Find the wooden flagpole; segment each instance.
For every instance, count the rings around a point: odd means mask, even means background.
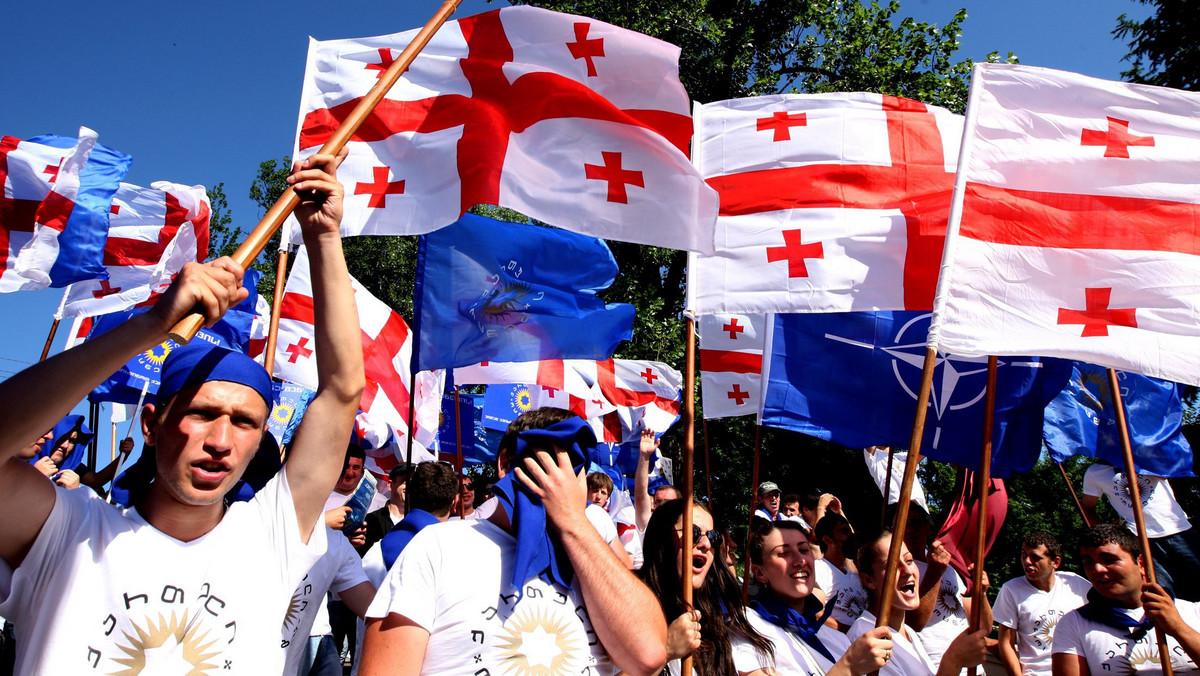
[[[1141,553],[1145,563],[1147,581],[1152,584],[1157,583],[1149,540],[1145,527],[1145,522],[1137,476],[1121,391],[1116,370],[1108,367],[1108,379],[1113,401],[1124,459],[1124,465],[1128,488],[1135,519],[1135,524],[1140,545]],[[1163,630],[1156,625],[1155,630],[1162,672],[1166,676],[1173,676],[1170,653]]]
[[[757,502],[757,490],[759,482],[759,459],[761,447],[762,425],[757,423],[753,453],[751,494],[752,498],[743,561],[744,561],[742,594],[744,603],[748,601],[749,582],[751,578],[749,552],[750,542]]]
[[[887,626],[889,618],[898,566],[899,557],[904,538],[916,469],[921,459],[920,452],[934,369],[936,362],[936,347],[927,347],[923,364],[922,377],[916,404],[916,412],[896,514],[895,521],[883,583],[876,609],[876,628]]]
[[[691,554],[694,546],[693,529],[693,512],[692,505],[694,488],[695,382],[695,320],[687,318],[685,328],[685,343],[684,444],[683,471],[682,476],[684,497],[681,569],[682,599],[684,607],[691,611],[693,600]],[[681,676],[691,676],[693,668],[693,657],[689,654],[681,661]]]
[[[277,336],[280,319],[281,305],[287,267],[288,253],[286,242],[279,252],[269,326],[264,356],[264,367],[269,375],[273,374],[273,363],[277,340]]]
[[[1093,525],[1084,509],[1080,500],[1074,488],[1071,480],[1065,469],[1061,463],[1056,463],[1062,477],[1069,490],[1074,501],[1086,526],[1089,527]]]
[[[895,452],[894,446],[888,446],[888,457],[886,469],[885,480],[883,486],[883,506],[881,511],[880,529],[887,528],[886,520],[887,508],[889,503],[890,493],[890,482],[892,477]]]
[[[439,9],[387,69],[381,73],[377,82],[361,100],[318,152],[322,154],[335,155],[339,153],[438,30],[456,10],[462,0],[445,0]],[[284,221],[299,204],[300,198],[290,186],[267,212],[259,223],[241,244],[231,257],[244,270],[255,259]],[[175,325],[169,333],[170,337],[180,344],[187,344],[205,323],[205,317],[197,313],[188,316]]]
[[[982,620],[985,593],[982,589],[986,551],[988,490],[990,486],[990,473],[993,449],[993,432],[996,394],[996,382],[998,361],[996,356],[989,356],[988,360],[983,427],[982,449],[980,470],[976,473],[977,533],[974,551],[974,566],[971,591],[972,603],[969,628],[971,632],[979,631]],[[977,665],[969,668],[970,676],[977,675]]]
[[[39,359],[39,362],[46,359],[50,350],[58,328],[60,321],[59,317],[55,317],[49,332]]]
[[[459,505],[459,515],[460,519],[465,518],[465,504],[461,498],[461,476],[463,475],[464,457],[462,442],[461,417],[461,413],[459,403],[459,387],[456,383],[454,387],[454,404],[453,402],[455,424],[456,440],[456,472],[459,476],[459,492],[460,496]],[[410,393],[410,400],[413,398]]]

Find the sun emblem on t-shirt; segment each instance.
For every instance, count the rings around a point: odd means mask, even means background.
[[[1128,673],[1134,673],[1139,670],[1142,666],[1159,665],[1159,655],[1157,647],[1153,641],[1147,642],[1139,642],[1130,652],[1127,657],[1128,669]]]
[[[301,592],[298,588],[292,596],[288,605],[283,624],[283,627],[286,628],[293,625],[299,618],[301,610]]]
[[[1052,644],[1054,630],[1062,616],[1052,612],[1042,618],[1040,625],[1033,631],[1033,638],[1037,646],[1042,649],[1049,648]]]
[[[139,674],[177,674],[181,676],[201,676],[217,670],[218,664],[208,661],[220,655],[217,651],[210,651],[216,640],[209,640],[207,631],[202,631],[194,619],[189,620],[189,612],[185,612],[180,618],[173,611],[169,619],[159,613],[157,621],[148,617],[145,628],[133,623],[133,633],[125,632],[124,637],[128,644],[118,646],[128,657],[113,659],[124,669],[113,673],[117,676],[133,676]]]
[[[507,673],[516,676],[549,676],[566,673],[577,673],[585,662],[587,653],[583,639],[571,631],[571,626],[564,617],[553,617],[547,608],[530,609],[526,606],[517,610],[504,624],[497,643],[501,662]]]

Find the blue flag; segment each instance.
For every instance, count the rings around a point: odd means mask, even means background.
[[[1096,457],[1115,467],[1124,467],[1124,462],[1111,391],[1106,368],[1076,361],[1070,383],[1045,409],[1044,439],[1054,462],[1060,463],[1075,454]],[[1191,447],[1182,434],[1182,385],[1137,374],[1118,372],[1122,398],[1125,406],[1135,464],[1139,472],[1162,477],[1192,476],[1193,457]]]
[[[134,357],[108,379],[95,388],[89,396],[89,400],[95,402],[105,401],[130,404],[136,404],[144,385],[149,382],[147,401],[152,401],[160,383],[161,366],[170,352],[180,346],[172,340],[168,340]],[[246,299],[226,312],[222,319],[211,328],[201,329],[193,340],[203,340],[230,349],[245,352],[249,343],[257,299],[256,285],[262,273],[254,270],[247,270],[244,277],[244,285],[250,292]],[[107,332],[135,315],[148,311],[148,306],[98,316],[89,335],[89,339]]]
[[[523,413],[534,409],[533,398],[529,385],[518,384],[508,385],[497,384],[488,386],[485,390],[483,408],[482,425],[488,429],[504,432],[510,423]]]
[[[268,422],[268,431],[275,436],[280,445],[289,443],[311,399],[315,395],[315,391],[294,383],[286,382],[274,382],[273,386],[274,392],[274,404]]]
[[[458,454],[458,439],[461,434],[464,459],[474,455],[475,436],[475,403],[470,394],[456,394],[452,389],[443,394],[442,403],[441,418],[437,434],[439,453]],[[456,400],[458,405],[457,415],[454,408]],[[456,432],[456,419],[459,424]]]
[[[911,438],[930,314],[918,312],[866,312],[848,313],[776,315],[768,380],[764,398],[763,424],[800,432],[852,448],[879,445],[907,447]],[[1042,408],[1062,389],[1070,374],[1070,361],[1005,356],[998,363],[992,474],[1000,478],[1031,469],[1041,453]],[[925,426],[922,453],[932,458],[978,470],[980,466],[984,393],[986,382],[986,359],[938,356]]]
[[[606,304],[595,295],[610,285],[619,271],[612,253],[602,240],[551,228],[503,222],[467,213],[456,223],[421,237],[416,287],[419,340],[418,356],[419,370],[460,367],[487,361],[521,362],[563,358],[607,360],[621,341],[631,338],[634,306],[620,303]]]

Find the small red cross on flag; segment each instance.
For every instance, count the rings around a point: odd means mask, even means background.
[[[767,262],[787,261],[788,267],[788,277],[808,277],[809,275],[805,259],[824,259],[823,245],[819,242],[802,244],[802,234],[800,229],[783,231],[782,235],[784,242],[784,246],[768,247],[766,253]]]
[[[660,377],[651,369],[652,368],[647,367],[640,375],[648,384],[654,384],[652,383]]]
[[[390,67],[394,60],[391,49],[387,48],[379,48],[378,52],[380,59],[380,63],[369,63],[365,65],[365,69],[377,71],[375,75],[377,79],[381,78],[386,70]]]
[[[1082,337],[1109,336],[1108,326],[1137,327],[1136,310],[1132,308],[1116,309],[1109,309],[1112,287],[1107,288],[1086,288],[1085,293],[1085,309],[1081,310],[1062,308],[1058,310],[1058,324],[1083,324]]]
[[[303,358],[307,359],[313,354],[313,350],[307,347],[309,340],[306,336],[297,341],[288,345],[285,350],[289,355],[288,362],[294,364],[298,359]]]
[[[56,182],[65,158],[63,158],[55,165],[47,165],[43,171],[48,177],[48,182],[52,184]]]
[[[807,117],[805,113],[790,114],[784,111],[779,111],[766,118],[757,119],[757,131],[773,131],[773,142],[779,142],[791,139],[790,132],[792,126],[802,127],[807,125]]]
[[[1136,136],[1129,132],[1129,121],[1108,117],[1108,131],[1101,131],[1090,129],[1083,129],[1081,136],[1081,146],[1101,146],[1105,148],[1104,157],[1113,158],[1130,158],[1128,147],[1132,146],[1151,147],[1155,145],[1155,139],[1151,136]]]
[[[584,164],[586,178],[604,181],[608,181],[607,201],[625,204],[629,202],[625,184],[633,185],[641,188],[645,188],[642,172],[622,168],[622,154],[618,152],[612,152],[602,151],[603,165]]]
[[[389,182],[390,169],[386,167],[375,167],[373,171],[374,181],[370,183],[358,182],[355,187],[354,195],[370,195],[368,202],[369,208],[382,208],[386,206],[386,196],[392,194],[403,194],[405,190],[405,180]]]
[[[604,40],[600,38],[587,39],[590,26],[589,22],[577,22],[574,24],[575,42],[566,44],[571,54],[576,59],[583,59],[586,63],[587,77],[597,77],[597,72],[594,58],[604,57]]]
[[[746,400],[750,398],[750,393],[741,390],[740,385],[735,383],[727,395],[729,399],[733,399],[738,407],[744,404]]]
[[[737,317],[731,317],[728,323],[724,324],[722,328],[723,331],[728,332],[730,340],[736,340],[739,334],[745,332],[745,327],[739,324]]]
[[[96,298],[102,298],[113,294],[118,293],[122,290],[120,287],[112,287],[109,280],[101,280],[99,283],[100,289],[92,291],[93,297]]]

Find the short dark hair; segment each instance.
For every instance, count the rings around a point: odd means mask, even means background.
[[[886,539],[890,541],[893,533],[890,529],[883,529],[876,534],[866,539],[859,547],[856,558],[856,565],[861,575],[871,576],[876,567],[881,560],[886,563],[887,555],[876,552],[878,543]]]
[[[803,492],[800,497],[800,505],[802,509],[815,510],[818,508],[820,502],[820,498],[822,494],[819,490],[810,489]]]
[[[355,458],[363,459],[365,465],[365,451],[361,448],[354,444],[348,444],[347,451],[343,463],[342,469],[343,473],[348,468],[350,459]]]
[[[824,541],[824,537],[833,535],[834,530],[839,526],[843,524],[850,524],[844,516],[830,511],[815,524],[814,529],[814,536],[817,544],[823,552],[827,550],[827,546]]]
[[[459,491],[459,478],[452,467],[443,463],[427,461],[419,464],[409,478],[406,497],[410,507],[427,511],[439,517],[448,515],[452,504]]]
[[[1131,555],[1136,561],[1141,552],[1139,543],[1136,537],[1125,528],[1111,523],[1107,523],[1090,527],[1081,534],[1079,543],[1081,548],[1095,548],[1111,543],[1116,544],[1122,549]]]
[[[790,530],[802,533],[807,541],[807,535],[801,525],[797,522],[788,520],[774,521],[759,518],[754,520],[754,524],[751,529],[748,554],[751,562],[759,565],[763,564],[763,540],[776,530]]]
[[[610,495],[613,491],[613,480],[606,472],[592,472],[588,474],[586,478],[588,492],[604,488]]]
[[[1052,535],[1043,531],[1036,531],[1027,534],[1022,541],[1023,546],[1032,550],[1040,546],[1045,546],[1048,557],[1052,559],[1061,557],[1061,546],[1057,539]]]
[[[498,454],[507,460],[507,464],[511,467],[514,461],[518,434],[531,429],[543,429],[576,416],[576,414],[564,409],[552,407],[547,407],[526,412],[520,415],[509,424],[498,445]]]
[[[783,496],[781,500],[781,504],[785,505],[793,503],[799,504],[801,501],[800,496],[794,493],[790,493]]]

